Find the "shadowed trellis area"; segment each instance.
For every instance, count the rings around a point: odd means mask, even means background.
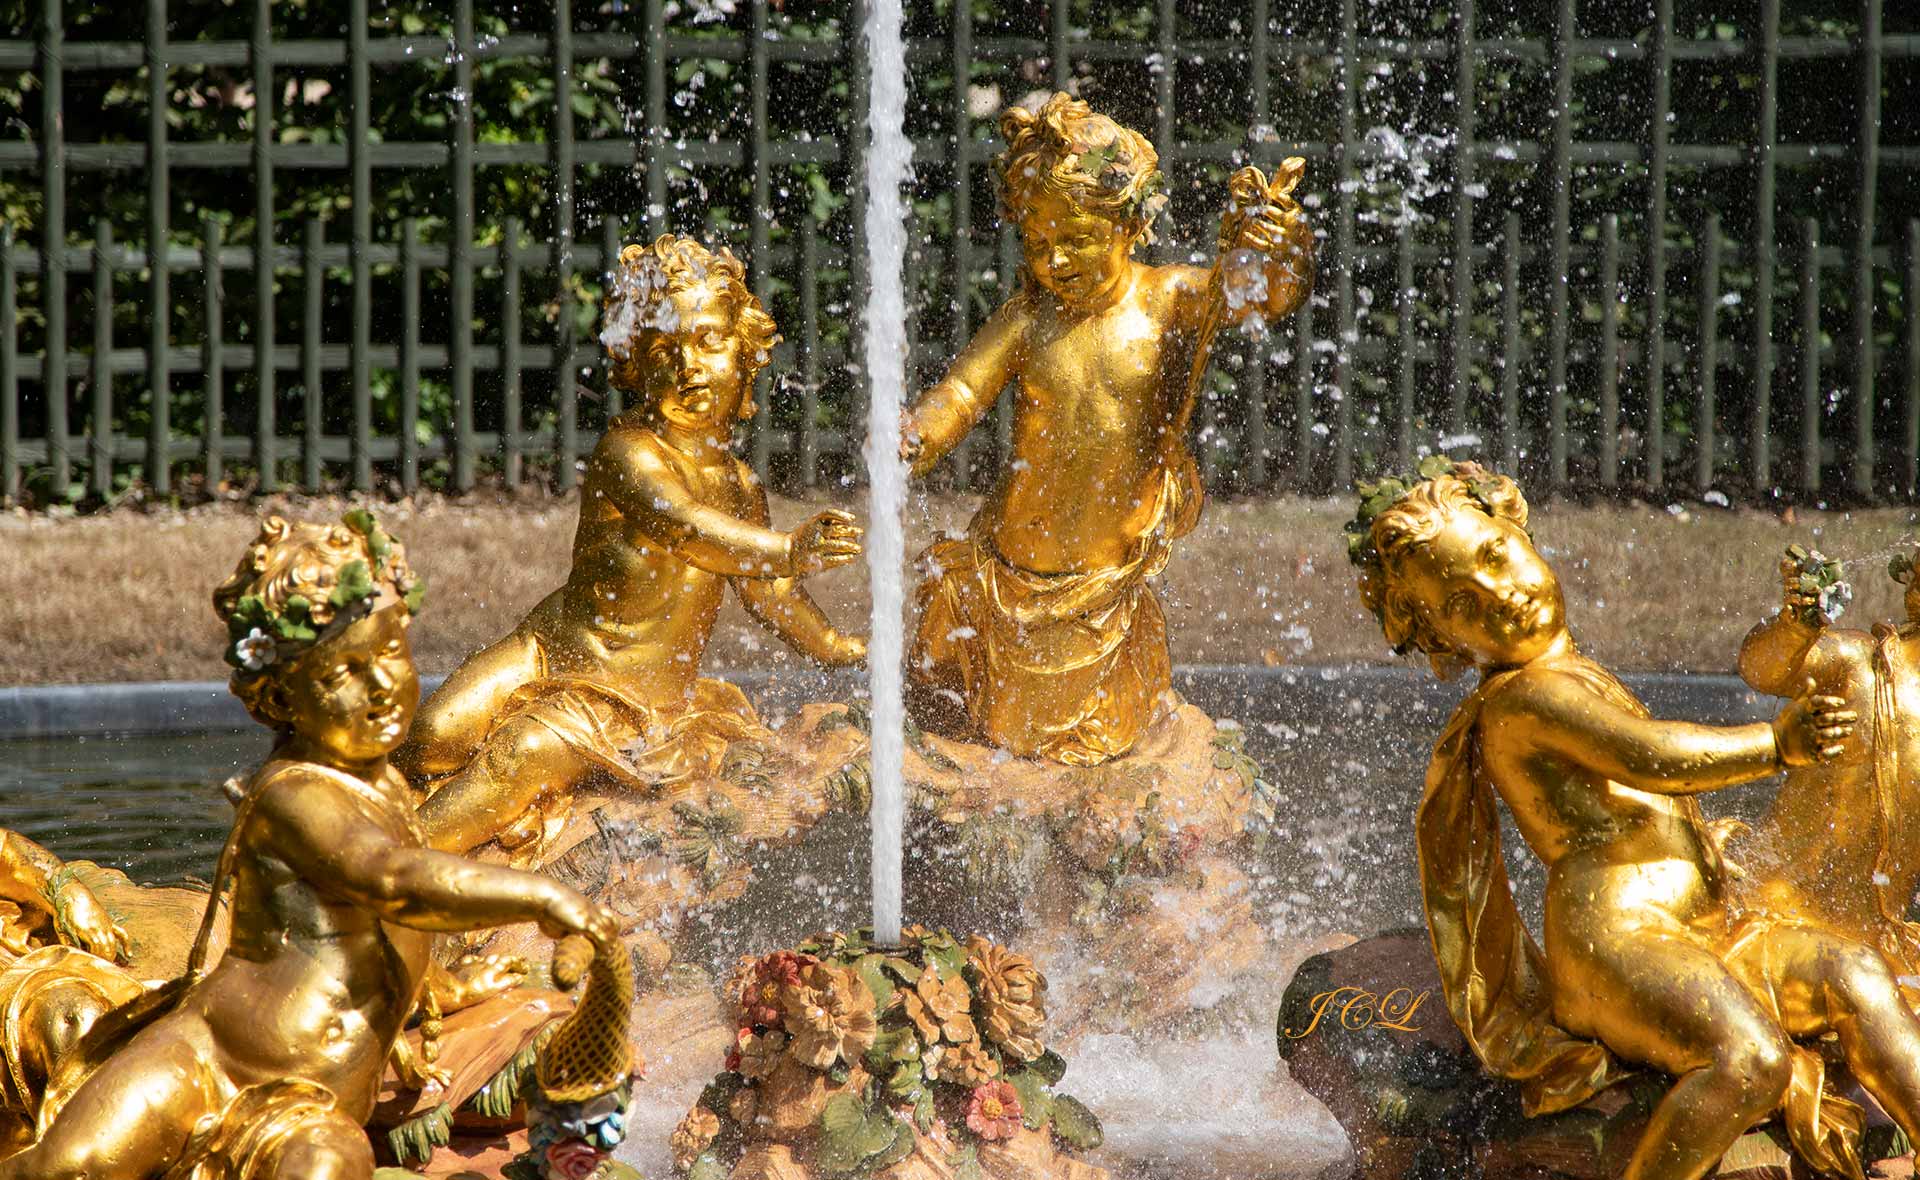
[[[1920,13],[1876,0],[1766,0],[1734,7],[1690,0],[1458,0],[1445,11],[1401,0],[928,0],[909,15],[915,181],[913,374],[929,382],[1016,279],[1015,241],[997,222],[990,171],[996,110],[1037,90],[1066,86],[1151,137],[1173,184],[1166,260],[1209,241],[1231,168],[1305,154],[1323,271],[1313,305],[1260,342],[1223,342],[1197,425],[1206,476],[1222,490],[1321,492],[1435,446],[1486,455],[1543,488],[1851,501],[1913,499],[1920,472],[1920,71]],[[0,117],[14,127],[0,160],[0,496],[41,506],[142,492],[193,497],[215,487],[403,490],[538,480],[564,487],[616,403],[598,376],[593,310],[611,248],[670,228],[730,242],[785,331],[743,449],[773,484],[797,489],[859,478],[864,398],[856,371],[864,253],[856,240],[865,84],[857,4],[753,0],[564,0],[516,6],[473,0],[32,1],[0,34]],[[946,477],[972,487],[990,478],[1011,422],[1007,397]]]

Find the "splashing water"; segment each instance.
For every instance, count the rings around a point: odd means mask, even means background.
[[[872,704],[871,811],[873,931],[878,942],[898,942],[902,919],[904,705],[902,675],[904,639],[903,526],[907,474],[899,454],[906,356],[904,270],[906,233],[902,188],[910,177],[911,147],[904,131],[906,92],[901,0],[871,0],[865,30],[870,67],[871,91],[869,122],[872,140],[866,160],[865,246],[871,262],[865,349],[870,386],[870,416],[865,455],[870,477],[870,528],[867,550],[873,600],[869,654],[869,684]]]

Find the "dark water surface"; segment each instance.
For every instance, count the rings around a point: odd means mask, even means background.
[[[169,884],[210,877],[233,813],[219,787],[231,775],[248,771],[265,756],[270,741],[263,730],[241,733],[131,737],[80,737],[0,741],[0,825],[26,834],[65,859],[85,859],[123,870],[140,882]]]
[[[1421,921],[1411,833],[1428,753],[1464,684],[1442,685],[1409,669],[1184,669],[1176,678],[1179,691],[1214,717],[1240,723],[1248,751],[1263,767],[1276,797],[1277,824],[1262,874],[1279,908],[1275,921],[1303,937],[1334,930],[1357,934]],[[227,733],[121,737],[101,736],[0,741],[0,825],[24,832],[66,859],[91,859],[123,870],[144,883],[171,883],[210,876],[232,812],[219,788],[227,777],[253,769],[268,751],[268,736],[258,728]],[[1724,678],[1640,677],[1631,681],[1658,715],[1704,721],[1741,721],[1771,714],[1771,705]],[[846,920],[865,908],[865,839],[834,841],[833,863],[811,867],[837,880],[819,920]],[[749,686],[770,724],[805,699],[849,699],[855,686],[823,679]],[[1710,812],[1751,814],[1772,790],[1762,785],[1714,795]],[[1537,868],[1510,833],[1507,852],[1522,899],[1538,894]]]

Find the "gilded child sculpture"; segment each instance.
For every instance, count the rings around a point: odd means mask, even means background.
[[[1558,580],[1529,540],[1526,501],[1512,480],[1474,465],[1429,459],[1421,475],[1369,485],[1349,537],[1364,600],[1396,649],[1422,651],[1440,672],[1473,667],[1482,679],[1448,724],[1431,759],[1416,829],[1427,922],[1449,1012],[1488,1071],[1521,1082],[1529,1114],[1571,1109],[1641,1065],[1673,1076],[1624,1173],[1632,1180],[1688,1180],[1706,1175],[1746,1129],[1782,1110],[1795,1150],[1819,1170],[1858,1177],[1861,1111],[1827,1087],[1819,1053],[1803,1042],[1835,1033],[1849,1070],[1912,1139],[1920,1129],[1920,1024],[1904,1003],[1889,962],[1873,947],[1819,922],[1743,904],[1733,893],[1716,826],[1703,819],[1695,795],[1791,769],[1831,764],[1845,752],[1857,715],[1841,697],[1802,688],[1772,722],[1721,728],[1655,719],[1615,676],[1580,653],[1568,629]],[[1496,798],[1505,802],[1529,847],[1546,865],[1544,952],[1520,922],[1502,859]]]
[[[749,468],[729,450],[734,423],[754,415],[753,381],[778,337],[732,253],[669,234],[623,251],[607,298],[603,333],[612,384],[634,397],[633,407],[612,422],[588,461],[569,577],[505,638],[468,658],[426,705],[397,763],[429,794],[419,814],[433,846],[462,853],[494,840],[520,863],[538,863],[542,844],[567,823],[572,793],[596,771],[641,791],[715,764],[732,740],[764,734],[743,694],[727,683],[698,677],[702,654],[729,583],[750,613],[802,653],[826,665],[856,665],[866,654],[862,638],[834,629],[798,579],[848,563],[860,554],[860,530],[845,511],[824,510],[786,533],[770,528],[766,496]]]
[[[1838,611],[1819,571],[1832,565],[1796,551],[1782,561],[1783,606],[1776,616],[1754,627],[1740,648],[1740,673],[1752,688],[1771,695],[1792,695],[1810,680],[1819,692],[1842,698],[1866,723],[1835,759],[1791,771],[1765,815],[1739,847],[1756,891],[1767,906],[1843,932],[1882,951],[1904,977],[1920,974],[1920,927],[1907,920],[1908,905],[1920,883],[1920,808],[1916,808],[1916,768],[1920,768],[1920,728],[1912,722],[1920,700],[1920,593],[1911,556],[1896,557],[1889,572],[1905,586],[1903,624],[1875,624],[1869,632],[1832,626]]]
[[[138,1180],[163,1175],[209,1180],[369,1180],[375,1161],[364,1129],[390,1055],[429,983],[435,934],[532,921],[552,935],[583,935],[610,951],[619,951],[617,918],[575,891],[543,877],[427,849],[410,790],[388,759],[407,731],[420,691],[406,635],[420,596],[402,549],[363,511],[332,527],[269,519],[213,602],[231,637],[232,687],[254,717],[277,735],[269,759],[235,788],[236,817],[213,878],[215,895],[230,892],[228,945],[217,959],[209,952],[216,909],[209,906],[183,976],[112,1011],[59,1063],[39,1111],[39,1142],[0,1163],[4,1180]]]
[[[1063,93],[1036,109],[1010,107],[1000,119],[1007,148],[996,164],[1004,206],[1020,228],[1023,287],[995,312],[937,382],[905,414],[902,449],[916,477],[929,473],[986,415],[1009,380],[1015,383],[1011,457],[964,537],[938,542],[921,558],[929,573],[918,595],[921,616],[909,663],[920,715],[1021,756],[1087,766],[1116,758],[1134,747],[1171,679],[1164,619],[1148,581],[1164,569],[1174,540],[1195,527],[1202,489],[1185,435],[1211,335],[1224,318],[1248,325],[1288,316],[1311,292],[1314,236],[1290,192],[1303,164],[1289,159],[1271,187],[1254,169],[1238,176],[1215,267],[1146,265],[1133,259],[1165,202],[1155,151],[1145,138]]]

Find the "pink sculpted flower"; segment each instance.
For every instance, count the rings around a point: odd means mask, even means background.
[[[607,1157],[606,1153],[578,1138],[571,1138],[554,1143],[546,1150],[545,1173],[546,1180],[589,1180]]]
[[[971,1095],[965,1121],[969,1129],[985,1140],[998,1141],[1012,1138],[1022,1127],[1022,1109],[1018,1095],[1011,1084],[1003,1081],[991,1081],[975,1088]]]

